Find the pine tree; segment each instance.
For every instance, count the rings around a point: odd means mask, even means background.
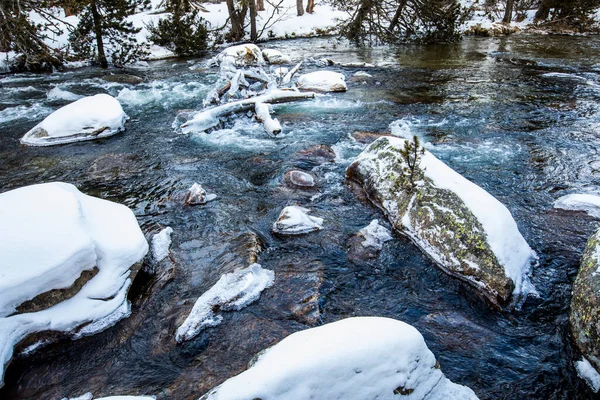
[[[80,21],[76,28],[71,34],[70,39],[74,51],[79,55],[86,58],[95,55],[102,68],[108,68],[107,51],[109,53],[114,65],[120,66],[128,62],[134,61],[145,54],[143,46],[138,43],[134,35],[142,29],[133,27],[133,23],[125,21],[127,17],[135,13],[137,8],[146,6],[149,0],[70,0],[74,2],[74,7],[79,10]]]
[[[421,146],[420,141],[415,134],[412,141],[408,140],[404,141],[404,148],[400,150],[400,154],[404,162],[403,168],[401,172],[405,179],[405,188],[411,192],[416,188],[416,183],[423,178],[423,171],[420,167],[422,157],[425,153],[425,149]]]

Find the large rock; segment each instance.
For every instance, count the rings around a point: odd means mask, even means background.
[[[600,229],[588,239],[584,252],[579,271],[573,286],[573,295],[571,301],[570,321],[572,332],[576,343],[586,359],[589,361],[596,370],[600,371],[600,274],[598,271],[600,268]]]
[[[130,313],[127,292],[131,282],[131,270],[144,256],[148,250],[148,245],[133,214],[127,207],[82,194],[73,185],[62,183],[49,183],[21,188],[0,194],[0,218],[2,225],[0,232],[0,323],[0,365],[5,366],[11,359],[14,346],[30,334],[49,331],[86,335],[102,331]]]
[[[471,389],[451,382],[442,373],[434,356],[417,330],[408,324],[388,318],[361,317],[347,319],[292,334],[273,347],[260,353],[248,370],[230,379],[203,396],[200,400],[249,400],[330,399],[361,400],[370,399],[391,400],[400,398],[438,400],[472,400],[478,398]]]
[[[298,78],[297,85],[299,89],[306,90],[310,90],[322,92],[344,92],[348,89],[345,81],[345,77],[343,74],[331,71],[317,71],[312,73],[302,75]]]
[[[263,49],[262,52],[263,58],[268,62],[275,65],[282,64],[287,64],[291,63],[291,60],[289,56],[283,55],[280,51],[272,49]]]
[[[600,196],[588,194],[570,194],[561,197],[555,201],[554,208],[572,211],[582,211],[596,218],[600,218]]]
[[[227,63],[231,63],[237,66],[262,65],[264,63],[263,59],[263,55],[259,47],[253,44],[248,43],[229,47],[225,49],[217,56],[217,60],[220,64]]]
[[[24,135],[20,140],[22,144],[33,146],[47,146],[103,138],[113,135],[124,130],[124,124],[128,117],[124,112],[118,100],[106,94],[99,94],[82,98],[55,111]]]
[[[496,305],[503,306],[511,299],[511,295],[525,294],[531,290],[527,274],[535,254],[525,241],[508,209],[487,192],[458,174],[430,153],[425,151],[420,167],[424,172],[424,177],[414,190],[410,191],[405,175],[401,173],[405,164],[400,152],[406,140],[391,137],[379,139],[370,145],[348,168],[347,177],[361,184],[372,201],[385,212],[394,227],[405,234],[445,271],[467,282],[477,288]]]

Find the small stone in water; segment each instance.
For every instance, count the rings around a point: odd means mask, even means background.
[[[309,216],[309,210],[305,208],[296,206],[288,206],[283,209],[277,221],[273,225],[273,232],[284,235],[300,235],[316,231],[322,229],[323,219],[321,218]]]
[[[284,176],[284,180],[289,186],[308,187],[315,187],[315,182],[313,176],[305,172],[296,170],[292,170],[287,172]]]
[[[194,183],[189,189],[185,199],[185,205],[201,205],[213,200],[217,197],[215,194],[209,194],[208,196],[206,192],[199,183]]]

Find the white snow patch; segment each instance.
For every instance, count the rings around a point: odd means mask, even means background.
[[[171,236],[174,230],[170,227],[167,227],[159,232],[159,233],[154,235],[152,239],[152,254],[155,261],[159,262],[169,256],[169,250],[171,243]]]
[[[379,226],[379,222],[376,218],[367,226],[361,229],[359,233],[364,239],[362,243],[363,247],[372,247],[381,250],[384,243],[393,239],[390,231],[386,228],[380,225]]]
[[[435,356],[428,348],[421,334],[412,326],[394,319],[370,317],[358,317],[343,320],[292,334],[259,356],[258,360],[246,371],[226,381],[202,398],[208,400],[243,400],[257,398],[273,400],[308,399],[329,399],[362,400],[370,399],[391,400],[399,398],[437,400],[473,400],[478,398],[470,388],[450,382],[436,366]],[[399,396],[393,392],[398,389],[412,391],[409,395]]]
[[[271,64],[287,64],[291,63],[291,58],[288,56],[281,53],[280,51],[272,49],[264,49],[263,48],[262,53],[264,59]]]
[[[127,118],[118,100],[106,94],[98,94],[96,95],[82,98],[57,110],[50,115],[24,135],[21,139],[21,143],[33,146],[45,146],[69,143],[106,137],[111,136],[125,129],[124,124]]]
[[[238,268],[234,272],[222,275],[217,283],[213,286],[198,299],[190,313],[184,322],[177,330],[176,337],[177,342],[182,342],[191,339],[206,328],[221,324],[223,317],[215,314],[215,308],[225,311],[242,309],[258,299],[263,290],[272,286],[274,282],[274,272],[263,268],[258,264],[253,264],[245,268]]]
[[[296,206],[288,206],[283,209],[277,221],[274,223],[272,228],[275,233],[286,235],[299,235],[323,229],[323,218],[308,216],[309,210],[305,208]]]
[[[47,93],[47,96],[48,100],[58,100],[75,101],[81,98],[82,98],[82,96],[62,89],[57,86],[53,88]]]
[[[600,218],[600,196],[589,194],[570,194],[561,197],[555,201],[554,208],[575,211],[583,211],[596,218]]]
[[[586,381],[586,382],[593,391],[597,393],[600,389],[600,375],[587,359],[583,358],[582,360],[575,362],[575,366],[577,373],[579,377]]]
[[[306,90],[311,90],[323,92],[338,92],[347,90],[347,86],[345,81],[345,77],[343,74],[331,71],[317,71],[307,74],[301,75],[298,79],[297,85],[299,89]]]
[[[12,357],[13,346],[31,333],[43,331],[71,332],[84,323],[93,323],[86,326],[86,335],[103,329],[115,322],[115,315],[120,313],[122,318],[124,307],[129,307],[126,296],[130,283],[130,267],[144,257],[148,250],[148,245],[131,210],[121,205],[82,194],[73,185],[56,182],[25,187],[0,194],[0,255],[0,294],[0,365],[5,366]],[[76,295],[47,309],[36,312],[11,315],[20,304],[50,290],[66,288],[72,285],[82,272],[97,267],[99,272],[82,287]],[[0,383],[5,372],[2,368]]]

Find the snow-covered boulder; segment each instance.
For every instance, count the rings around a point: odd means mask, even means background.
[[[237,66],[260,65],[264,64],[263,55],[259,47],[253,44],[248,43],[229,47],[225,49],[216,57],[219,64],[225,63],[227,64],[231,63]]]
[[[345,77],[343,74],[331,71],[317,71],[312,73],[302,75],[298,78],[297,85],[299,89],[306,90],[312,90],[322,92],[342,92],[347,91],[347,86],[345,81]]]
[[[291,63],[291,61],[290,57],[283,54],[280,51],[272,49],[264,49],[263,48],[262,53],[264,60],[270,63],[275,65],[280,64],[287,64]]]
[[[307,214],[311,211],[303,207],[293,206],[288,206],[283,209],[277,220],[273,225],[273,232],[284,235],[299,235],[308,233],[322,229],[323,222],[323,218],[313,217]]]
[[[600,229],[587,240],[578,273],[573,286],[570,314],[571,329],[577,345],[584,356],[596,370],[600,372],[600,317],[600,299],[598,295],[600,291]]]
[[[72,185],[64,183],[48,183],[25,187],[0,194],[0,255],[0,358],[0,364],[3,368],[11,359],[14,346],[30,334],[43,331],[65,332],[78,335],[95,333],[108,327],[129,314],[128,291],[132,266],[140,261],[148,251],[148,245],[131,210],[124,206],[82,194]],[[83,274],[96,269],[95,274],[77,291],[57,300],[60,294],[75,284]],[[35,311],[28,306],[25,312],[19,312],[19,306],[36,303]],[[4,372],[2,368],[0,385]]]
[[[575,366],[578,375],[581,379],[585,380],[588,385],[593,391],[597,393],[600,389],[600,375],[587,359],[583,358],[583,359],[575,362]]]
[[[505,305],[513,295],[525,295],[532,290],[527,276],[532,261],[537,257],[519,231],[517,225],[507,208],[483,189],[461,176],[427,151],[423,155],[420,166],[424,179],[411,191],[405,175],[401,172],[406,164],[399,151],[404,147],[405,139],[384,137],[372,143],[349,167],[346,173],[347,177],[361,184],[375,204],[384,210],[393,226],[406,235],[445,271],[469,283],[481,291],[497,306]]]
[[[363,238],[362,246],[367,247],[372,247],[379,250],[383,249],[383,244],[388,241],[392,240],[391,232],[386,228],[380,225],[378,220],[373,220],[369,225],[361,229],[357,234]]]
[[[276,345],[261,353],[248,370],[228,380],[203,396],[200,400],[240,400],[259,399],[266,400],[323,399],[365,400],[369,399],[392,400],[396,399],[459,400],[473,400],[478,398],[471,389],[451,382],[444,376],[433,354],[428,348],[421,334],[408,324],[388,318],[358,317],[343,320],[292,334]]]
[[[20,139],[22,144],[33,146],[48,146],[102,138],[111,136],[125,129],[124,124],[128,117],[124,112],[118,100],[107,94],[98,94],[93,96],[85,97],[58,109],[29,131]]]
[[[596,218],[600,218],[600,196],[588,194],[569,194],[561,197],[555,201],[554,208],[575,211],[582,211]]]
[[[223,317],[214,313],[220,310],[224,311],[233,310],[240,310],[258,299],[263,291],[274,283],[274,272],[264,269],[258,264],[253,264],[248,267],[235,270],[234,272],[223,275],[217,283],[213,286],[198,299],[184,323],[177,329],[176,336],[177,343],[192,339],[205,328],[217,326],[221,323]]]

